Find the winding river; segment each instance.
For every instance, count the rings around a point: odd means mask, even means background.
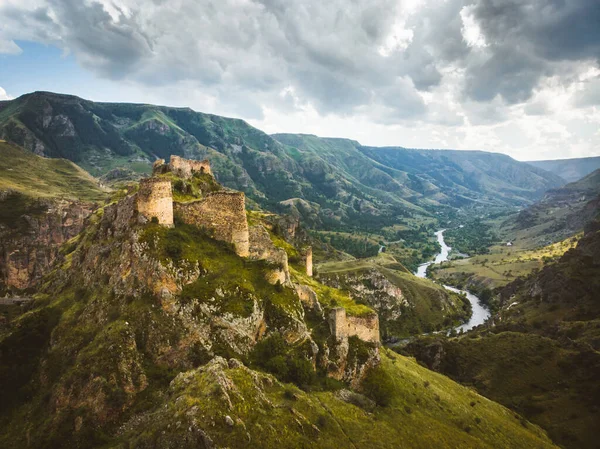
[[[478,297],[467,291],[458,289],[444,284],[443,287],[450,291],[457,293],[464,293],[472,306],[472,315],[468,322],[456,328],[458,332],[462,331],[465,332],[481,324],[483,324],[490,315],[490,312],[480,304]],[[419,265],[416,273],[414,274],[418,277],[425,278],[428,266],[440,263],[448,260],[448,256],[451,248],[445,243],[443,235],[445,228],[434,233],[436,236],[441,248],[441,252],[437,254],[434,260],[423,264]]]

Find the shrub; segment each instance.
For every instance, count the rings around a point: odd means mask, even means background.
[[[379,366],[378,368],[371,369],[362,384],[363,390],[366,396],[367,396],[375,401],[377,405],[384,406],[388,406],[395,393],[395,388],[393,380],[389,374]]]

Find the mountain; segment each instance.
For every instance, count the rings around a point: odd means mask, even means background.
[[[0,140],[0,227],[0,294],[15,289],[22,291],[32,288],[50,268],[59,255],[60,246],[83,230],[86,218],[90,215],[96,204],[103,201],[108,193],[95,179],[72,162],[64,159],[49,159],[38,156],[15,145]]]
[[[508,234],[513,234],[515,240],[520,238],[538,244],[547,244],[564,239],[582,230],[587,223],[594,219],[600,206],[600,168],[583,178],[560,188],[549,190],[541,200],[523,210],[513,219],[507,221],[504,226]]]
[[[584,177],[594,171],[600,168],[600,156],[596,157],[592,157],[567,159],[548,160],[540,161],[528,161],[527,163],[531,165],[553,173],[559,176],[568,182],[574,182]]]
[[[517,411],[548,430],[553,440],[567,448],[597,448],[597,418],[600,407],[600,388],[597,380],[600,375],[600,305],[598,294],[600,287],[600,221],[592,221],[586,225],[585,233],[575,248],[570,249],[554,263],[548,263],[540,270],[498,289],[491,299],[496,305],[497,311],[489,325],[478,329],[466,337],[448,339],[437,337],[420,340],[410,345],[407,352],[414,355],[426,365],[450,376],[461,383],[475,386],[480,393]]]
[[[304,135],[268,135],[240,120],[195,112],[188,108],[174,108],[140,104],[97,103],[70,96],[36,91],[10,101],[0,102],[0,137],[20,145],[37,154],[71,159],[94,175],[103,175],[118,167],[148,173],[154,159],[174,154],[196,159],[210,159],[220,182],[226,186],[243,191],[260,206],[279,211],[288,210],[302,215],[306,224],[319,229],[380,229],[412,216],[431,216],[433,206],[478,203],[522,204],[533,201],[544,191],[563,184],[559,177],[503,155],[479,152],[437,151],[368,148],[348,139],[327,139]]]
[[[19,317],[0,326],[0,446],[4,448],[183,448],[246,447],[250,444],[266,448],[335,447],[546,448],[555,447],[542,430],[499,404],[380,346],[378,316],[366,305],[358,303],[341,290],[326,286],[311,276],[310,249],[295,247],[283,239],[286,231],[273,224],[274,214],[245,210],[245,194],[224,187],[215,180],[207,163],[174,158],[154,164],[152,177],[111,195],[110,199],[86,218],[82,232],[67,242]]]

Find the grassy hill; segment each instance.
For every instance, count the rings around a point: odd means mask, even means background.
[[[540,168],[553,173],[559,176],[568,182],[574,182],[584,177],[590,173],[600,168],[600,157],[589,157],[585,158],[580,158],[564,159],[537,161],[528,161],[527,163],[538,168]]]
[[[439,337],[420,340],[409,346],[409,352],[428,365],[463,383],[475,386],[479,392],[523,414],[529,419],[547,429],[553,440],[568,448],[597,448],[597,425],[600,406],[600,390],[597,380],[600,375],[600,303],[597,298],[600,287],[600,223],[596,221],[587,225],[584,235],[577,244],[553,263],[547,264],[537,272],[506,285],[492,298],[497,310],[490,327],[477,330],[462,338],[447,339]]]
[[[395,339],[432,331],[450,328],[463,322],[470,316],[471,310],[467,300],[446,290],[441,286],[427,279],[418,278],[390,255],[384,253],[372,258],[349,261],[341,261],[318,264],[318,278],[321,282],[347,291],[354,300],[367,304],[378,312],[382,337],[386,339]]]
[[[0,190],[12,190],[32,197],[47,198],[62,198],[95,201],[103,199],[105,195],[105,191],[93,177],[69,160],[44,158],[31,153],[16,145],[5,141],[0,141]]]

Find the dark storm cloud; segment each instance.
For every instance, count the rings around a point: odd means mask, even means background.
[[[472,9],[473,15],[483,34],[488,46],[485,50],[486,56],[484,63],[466,61],[467,73],[465,92],[469,97],[481,101],[489,100],[499,93],[508,104],[527,101],[543,76],[562,75],[566,66],[559,63],[567,61],[572,62],[588,61],[597,65],[600,60],[600,2],[593,0],[478,0]]]

